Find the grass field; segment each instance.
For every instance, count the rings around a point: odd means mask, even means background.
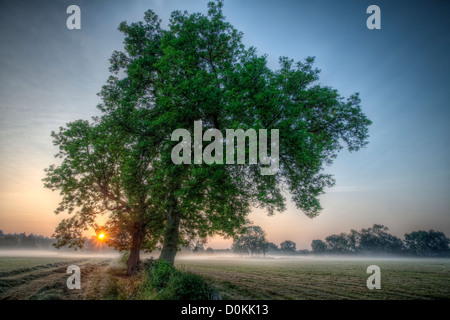
[[[203,275],[221,294],[223,299],[370,299],[450,299],[450,260],[446,259],[406,259],[402,260],[376,259],[310,259],[306,258],[292,259],[247,259],[219,259],[215,260],[199,259],[180,259],[177,264],[180,268]],[[381,290],[369,290],[366,285],[366,280],[371,275],[366,273],[367,267],[374,264],[379,265],[381,272]]]
[[[214,256],[207,257],[177,257],[176,267],[202,275],[213,288],[219,292],[223,299],[231,300],[236,299],[352,299],[356,300],[363,299],[450,299],[450,259],[353,259],[269,258],[227,258]],[[117,257],[26,257],[0,256],[0,299],[126,299],[132,297],[139,285],[140,277],[124,277],[124,266],[119,264]],[[70,264],[80,265],[81,273],[82,290],[68,290],[66,284],[67,276],[66,271]],[[367,266],[375,264],[381,268],[381,290],[369,290],[366,286],[366,280],[370,275],[366,273]],[[111,289],[111,278],[113,277],[116,288]]]
[[[90,258],[82,257],[50,257],[0,256],[0,299],[15,300],[69,300],[92,299],[100,299],[103,297],[102,292],[102,288],[106,288],[108,279],[104,279],[104,275],[114,260],[110,258],[104,258],[94,257]],[[67,278],[70,276],[66,273],[67,267],[72,264],[79,265],[81,272],[83,285],[82,290],[69,290],[66,284]]]

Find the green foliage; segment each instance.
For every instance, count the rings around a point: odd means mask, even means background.
[[[144,262],[144,268],[142,282],[140,289],[137,295],[137,299],[151,299],[174,300],[208,300],[210,297],[211,289],[200,275],[195,274],[178,270],[164,259],[160,259],[155,261],[151,260]]]
[[[295,242],[288,240],[285,241],[281,243],[280,244],[280,250],[287,252],[291,252],[292,253],[296,251],[296,246]]]
[[[47,249],[52,248],[52,244],[54,241],[54,239],[49,238],[38,235],[22,233],[18,234],[17,233],[11,234],[4,234],[2,230],[0,230],[0,248],[18,248],[37,249],[35,248],[43,249]]]
[[[420,256],[450,256],[450,239],[446,237],[444,233],[437,231],[431,230],[427,231],[419,230],[405,235],[405,244],[407,249],[410,254]]]
[[[325,253],[327,249],[327,245],[321,240],[313,240],[311,244],[312,250],[315,253],[320,254]]]
[[[182,272],[178,271],[171,277],[168,283],[166,288],[161,292],[161,298],[165,300],[208,300],[210,296],[210,289],[201,276],[193,273],[187,272]]]
[[[238,253],[253,254],[267,251],[267,245],[266,235],[262,228],[258,226],[250,226],[243,229],[244,233],[238,237],[235,238],[232,247],[233,252]]]
[[[326,246],[326,251],[329,253],[336,253],[340,254],[344,253],[359,254],[401,254],[405,252],[405,247],[402,240],[388,233],[388,228],[382,225],[373,224],[375,225],[366,229],[361,229],[360,231],[352,230],[348,233],[342,233],[338,235],[331,235],[325,238]]]
[[[354,251],[352,247],[347,234],[346,233],[342,233],[338,235],[334,234],[327,237],[326,236],[325,240],[327,247],[327,252],[332,253],[339,253],[337,254],[346,253],[354,253]]]
[[[59,166],[52,165],[45,170],[44,186],[52,190],[61,190],[62,199],[55,213],[66,211],[72,216],[61,221],[55,231],[56,247],[68,246],[75,248],[80,248],[84,245],[83,232],[91,227],[95,230],[99,229],[95,221],[96,216],[103,215],[108,218],[104,230],[108,235],[108,244],[120,250],[129,249],[131,244],[131,237],[138,231],[146,231],[147,239],[143,247],[153,249],[162,230],[162,211],[152,207],[152,200],[150,196],[149,181],[152,171],[149,166],[150,159],[142,160],[142,149],[136,143],[135,138],[123,132],[115,120],[104,117],[100,119],[94,118],[92,122],[80,120],[68,123],[66,127],[61,127],[58,133],[52,132],[54,142],[59,148],[59,153],[55,156],[63,160]]]
[[[279,250],[278,246],[274,243],[272,242],[268,242],[266,246],[267,248],[267,252],[271,252],[273,253],[278,251]]]
[[[397,254],[402,253],[405,249],[404,242],[403,244],[402,240],[388,233],[388,228],[382,225],[373,224],[373,226],[367,229],[363,229],[359,232],[357,242],[358,240],[358,246],[357,250],[361,252],[382,253],[386,253]]]
[[[336,90],[317,84],[319,71],[313,67],[314,58],[308,58],[303,62],[295,62],[285,57],[280,58],[280,70],[273,71],[268,68],[265,56],[258,56],[254,48],[245,48],[242,42],[243,35],[226,21],[222,12],[223,2],[209,2],[207,14],[174,11],[167,30],[162,30],[158,16],[153,11],[147,11],[143,22],[128,24],[122,22],[120,29],[125,35],[125,52],[115,52],[111,61],[112,71],[116,74],[123,69],[125,78],[112,77],[101,93],[104,101],[101,107],[103,111],[114,116],[128,130],[140,135],[160,156],[162,194],[175,195],[182,218],[180,230],[184,237],[206,236],[215,232],[234,235],[243,223],[253,204],[266,208],[270,214],[285,209],[285,200],[282,194],[281,181],[284,181],[298,207],[311,217],[317,215],[321,208],[318,198],[325,188],[334,184],[332,177],[321,172],[324,164],[330,165],[345,143],[350,151],[356,151],[367,144],[369,121],[361,110],[358,94],[344,100]],[[280,172],[274,176],[260,176],[259,165],[218,165],[174,166],[170,159],[170,152],[175,143],[166,140],[177,127],[192,130],[194,120],[203,120],[204,129],[267,129],[276,128],[280,130]]]
[[[111,245],[120,249],[129,249],[134,233],[145,234],[143,246],[150,249],[159,241],[163,242],[163,252],[172,251],[165,257],[171,261],[179,243],[216,234],[234,237],[247,222],[247,215],[255,205],[266,209],[269,214],[286,209],[286,200],[282,192],[289,191],[297,207],[310,217],[316,216],[322,209],[319,199],[325,188],[335,185],[333,177],[324,173],[324,166],[331,164],[343,147],[355,152],[367,144],[370,121],[362,111],[358,93],[345,99],[334,89],[319,84],[319,70],[313,67],[314,57],[297,62],[285,57],[280,57],[278,70],[269,69],[265,55],[259,56],[255,48],[246,48],[242,40],[243,34],[226,21],[222,11],[223,1],[209,2],[207,14],[173,11],[167,30],[162,30],[159,17],[151,10],[145,12],[143,21],[129,24],[122,22],[118,28],[124,35],[124,51],[114,51],[110,60],[111,75],[100,92],[102,116],[91,123],[82,120],[73,122],[52,135],[63,164],[46,169],[45,187],[60,191],[63,199],[56,211],[73,213],[70,219],[64,219],[55,231],[58,246],[82,247],[82,232],[88,227],[95,227],[95,217],[100,214],[109,213],[107,228]],[[223,132],[228,129],[278,129],[280,134],[279,171],[273,175],[260,175],[262,163],[239,165],[174,165],[171,160],[171,151],[176,142],[169,140],[174,129],[182,128],[192,131],[195,120],[202,120],[204,130],[215,128]],[[250,150],[246,145],[246,160]]]
[[[149,272],[150,279],[150,283],[153,288],[160,290],[167,286],[167,285],[170,280],[177,272],[174,266],[167,262],[166,260],[161,259],[156,261],[155,261],[151,267],[146,267],[147,272]]]
[[[321,253],[325,252],[343,254],[402,254],[420,256],[429,256],[433,257],[446,256],[450,256],[450,239],[442,232],[432,230],[426,231],[421,230],[406,234],[404,240],[401,239],[388,233],[389,229],[382,225],[375,224],[367,229],[363,228],[360,231],[352,230],[348,233],[343,233],[326,237],[325,242],[321,240],[313,240],[311,245],[314,253]]]

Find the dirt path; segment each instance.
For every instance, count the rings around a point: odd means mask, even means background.
[[[0,299],[27,300],[69,300],[92,299],[101,299],[104,290],[107,284],[107,277],[104,277],[108,268],[113,260],[101,258],[83,258],[85,259],[73,260],[65,262],[59,262],[36,266],[30,268],[18,269],[7,272],[0,272]],[[79,265],[81,273],[81,289],[68,289],[66,284],[67,278],[71,275],[66,273],[68,265]]]

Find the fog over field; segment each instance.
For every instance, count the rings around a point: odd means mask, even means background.
[[[437,261],[444,263],[450,263],[450,258],[414,257],[410,257],[390,255],[334,255],[294,254],[290,255],[286,254],[279,254],[253,255],[254,256],[229,253],[189,253],[181,252],[176,256],[176,261],[182,262],[191,260],[206,261],[250,261],[256,263],[261,262],[261,264],[272,261],[309,261],[331,262],[342,261],[398,261],[422,263],[424,262]],[[46,250],[32,249],[28,250],[6,249],[0,249],[0,259],[9,257],[64,258],[120,258],[123,253],[117,251],[113,252],[84,252],[68,250]],[[152,252],[141,252],[141,260],[151,259],[159,259],[160,251],[154,251]]]
[[[294,300],[341,299],[359,300],[450,299],[450,258],[430,258],[379,256],[283,255],[240,255],[229,253],[180,253],[175,260],[176,268],[188,274],[201,276],[212,290],[224,300]],[[125,265],[118,252],[93,253],[50,250],[0,250],[0,299],[27,300],[31,299],[74,300],[86,299],[91,300],[118,299],[147,299],[137,295],[141,274],[134,277],[125,276]],[[70,265],[80,266],[81,272],[81,290],[68,290],[66,284],[68,277],[67,270]],[[367,281],[372,274],[368,267],[374,265],[379,267],[381,288],[377,290],[370,290],[367,286]],[[140,259],[159,258],[159,251],[143,253]]]
[[[115,252],[100,253],[96,252],[82,252],[70,251],[48,250],[13,250],[4,249],[0,251],[0,259],[7,257],[25,257],[50,258],[54,257],[61,258],[116,258],[120,257],[120,254]]]

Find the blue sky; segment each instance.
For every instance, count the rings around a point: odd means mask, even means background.
[[[256,210],[249,217],[266,230],[269,240],[279,243],[287,239],[297,242],[299,248],[308,248],[313,239],[324,239],[327,235],[370,226],[374,223],[384,224],[400,237],[406,232],[421,229],[436,229],[450,235],[450,148],[448,143],[450,125],[450,3],[443,1],[342,1],[324,0],[287,1],[227,0],[223,9],[227,19],[244,34],[245,45],[255,46],[260,54],[267,54],[270,67],[277,68],[278,57],[287,56],[298,61],[310,56],[316,56],[316,66],[322,70],[320,83],[337,89],[344,97],[358,91],[361,95],[363,110],[372,121],[369,146],[357,153],[341,152],[333,165],[325,170],[335,175],[338,184],[321,197],[324,209],[320,217],[310,220],[290,204],[286,212],[270,217]],[[181,9],[191,12],[206,11],[206,1],[76,1],[19,1],[1,0],[0,8],[0,228],[7,232],[28,232],[51,235],[61,217],[53,214],[59,199],[58,195],[42,187],[43,169],[53,162],[56,149],[51,143],[50,132],[70,121],[89,118],[99,113],[95,106],[100,102],[96,94],[108,78],[108,59],[114,50],[121,50],[123,38],[117,27],[121,21],[135,22],[142,19],[146,9],[153,9],[167,25],[171,11]],[[66,25],[66,7],[76,3],[81,9],[81,30],[67,30]],[[370,30],[366,28],[367,7],[373,3],[381,8],[381,30]],[[212,247],[228,246],[228,242],[215,239],[211,242]]]

